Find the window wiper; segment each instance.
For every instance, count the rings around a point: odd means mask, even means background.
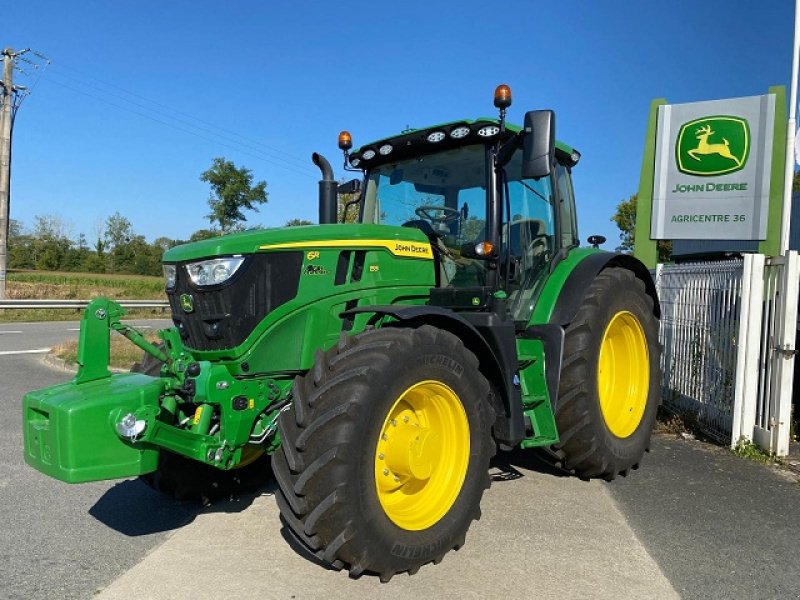
[[[542,194],[538,191],[523,181],[519,179],[519,183],[546,202],[548,202],[547,198]]]

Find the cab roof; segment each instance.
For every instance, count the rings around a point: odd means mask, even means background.
[[[468,145],[493,141],[499,137],[503,143],[522,131],[522,127],[506,122],[504,133],[500,134],[498,118],[480,117],[474,120],[459,120],[420,129],[408,129],[396,135],[378,140],[360,147],[350,153],[350,162],[355,167],[365,169],[417,156]],[[580,154],[576,149],[560,141],[556,141],[556,155],[560,161],[570,166],[577,164]]]

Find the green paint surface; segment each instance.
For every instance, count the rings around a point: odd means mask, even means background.
[[[635,235],[634,256],[650,269],[655,269],[658,260],[657,241],[651,238],[651,226],[656,147],[657,124],[659,107],[666,104],[666,99],[660,98],[652,100],[649,115],[641,168],[637,204]]]
[[[562,291],[564,284],[569,276],[582,260],[593,254],[606,252],[592,248],[572,248],[566,258],[561,261],[543,283],[542,288],[537,300],[528,326],[539,324],[549,323],[554,309]]]
[[[771,256],[776,256],[780,254],[780,242],[785,178],[787,122],[786,95],[784,86],[769,87],[769,93],[775,94],[775,124],[773,136],[772,161],[770,176],[770,191],[767,224],[767,238],[759,243],[759,253]]]

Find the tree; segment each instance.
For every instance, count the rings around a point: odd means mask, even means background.
[[[133,228],[131,222],[125,217],[118,212],[116,212],[106,220],[104,236],[109,248],[113,250],[118,247],[122,246],[129,242],[134,236]]]
[[[251,171],[244,167],[237,168],[232,161],[228,161],[223,157],[218,157],[213,159],[211,168],[201,174],[200,180],[209,183],[211,187],[211,193],[208,202],[212,212],[208,216],[212,226],[216,222],[223,234],[227,233],[238,228],[247,219],[243,211],[248,210],[258,212],[257,205],[267,202],[266,181],[261,181],[253,185],[253,176]]]
[[[189,238],[189,242],[193,242],[212,238],[217,236],[217,233],[211,230],[207,229],[201,229],[194,232]]]
[[[359,221],[360,207],[360,203],[354,201],[358,199],[358,194],[340,194],[338,198],[337,207],[337,223],[356,223]],[[349,202],[354,202],[354,203],[347,206]]]
[[[59,217],[54,215],[36,215],[34,218],[34,226],[33,237],[43,240],[55,240],[68,239],[69,235],[70,226]]]
[[[286,222],[285,226],[288,227],[310,225],[314,224],[312,222],[304,219],[293,218]]]
[[[158,238],[153,242],[153,246],[161,250],[162,253],[179,244],[176,240],[163,236]]]
[[[8,237],[9,243],[15,238],[22,236],[23,232],[23,225],[20,221],[13,219],[9,219],[8,224]]]
[[[51,215],[35,215],[34,220],[34,227],[29,248],[29,252],[35,268],[47,270],[57,270],[61,268],[65,257],[72,244],[68,237],[70,226],[59,217]]]
[[[636,209],[638,194],[633,194],[626,200],[624,200],[618,204],[615,214],[611,219],[617,226],[620,230],[621,249],[632,252],[635,247],[635,237]],[[658,240],[657,245],[659,262],[665,262],[669,260],[672,250],[672,242],[669,240]]]

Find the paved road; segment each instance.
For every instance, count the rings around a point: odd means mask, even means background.
[[[5,356],[26,353],[34,354],[44,353],[55,344],[72,339],[77,339],[80,324],[78,321],[70,322],[14,323],[0,323],[0,357]],[[126,322],[144,330],[168,326],[172,323],[168,320],[126,320]]]
[[[796,476],[736,457],[723,448],[700,442],[661,437],[655,440],[652,452],[643,468],[626,479],[613,482],[608,489],[636,535],[682,597],[695,599],[723,598],[800,599],[800,485]]]
[[[152,599],[253,598],[445,598],[548,597],[581,598],[800,598],[797,533],[800,529],[800,484],[771,470],[701,443],[658,437],[641,470],[613,483],[579,481],[553,473],[524,452],[503,456],[493,470],[496,481],[485,497],[482,520],[473,526],[462,551],[448,554],[441,565],[424,567],[416,577],[399,576],[382,586],[373,577],[351,582],[344,573],[328,572],[295,550],[284,538],[270,486],[258,494],[203,509],[169,501],[135,480],[68,486],[39,474],[22,464],[19,399],[26,390],[66,380],[70,375],[49,369],[36,354],[0,355],[0,496],[0,597],[30,600],[57,598]],[[44,324],[37,340],[21,348],[52,343]],[[22,334],[0,334],[0,344],[7,344],[6,337]],[[61,337],[63,324],[50,324]],[[21,327],[2,325],[1,331]]]

